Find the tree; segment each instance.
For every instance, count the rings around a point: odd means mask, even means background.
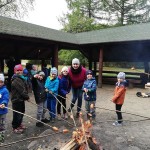
[[[86,65],[87,63],[87,59],[79,52],[81,51],[74,50],[70,51],[66,50],[63,50],[59,51],[59,64],[64,65],[71,65],[72,59],[74,58],[78,58],[80,61],[82,65]]]
[[[116,25],[120,26],[128,24],[138,23],[145,22],[149,22],[150,20],[150,0],[66,0],[69,9],[73,11],[76,10],[77,7],[79,7],[80,12],[82,12],[84,17],[85,16],[91,18],[93,18],[95,22],[103,24],[101,23],[103,23],[111,25]]]
[[[28,10],[34,9],[33,8],[33,4],[35,0],[0,0],[0,15],[3,16],[15,18],[22,18],[26,15],[28,14]]]

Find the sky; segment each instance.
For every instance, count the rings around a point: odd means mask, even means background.
[[[39,25],[50,28],[58,30],[62,28],[62,25],[59,23],[58,18],[63,16],[63,13],[66,13],[68,9],[67,8],[67,4],[65,0],[35,0],[34,9],[35,10],[30,11],[27,17],[24,18],[23,21]]]

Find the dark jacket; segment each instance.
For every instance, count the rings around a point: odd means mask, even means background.
[[[95,78],[91,78],[93,79],[87,79],[84,83],[82,89],[86,88],[87,90],[88,88],[88,92],[86,93],[84,93],[84,100],[91,101],[96,101],[96,89],[97,87]]]
[[[46,99],[46,94],[44,84],[44,80],[40,80],[36,78],[33,77],[32,80],[32,86],[35,98],[36,103],[44,102]]]
[[[70,91],[71,87],[71,83],[69,79],[69,76],[60,75],[59,77],[58,75],[59,83],[58,94],[64,97],[66,97],[66,93],[67,95]]]
[[[26,81],[20,76],[17,75],[13,76],[11,86],[11,99],[12,103],[15,103],[16,102],[28,100],[29,98],[26,85]]]

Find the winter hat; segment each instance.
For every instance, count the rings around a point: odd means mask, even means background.
[[[42,71],[38,71],[40,72],[37,74],[44,77],[45,75],[46,74]]]
[[[75,58],[72,60],[72,64],[79,64],[80,66],[80,62],[79,59]]]
[[[23,72],[24,75],[27,75],[28,74],[28,70],[26,69],[24,69]]]
[[[86,73],[86,75],[90,74],[93,75],[93,72],[91,70],[87,70]]]
[[[57,69],[58,68],[55,67],[51,68],[51,70],[50,74],[56,74],[57,76]]]
[[[5,79],[4,78],[4,74],[0,74],[0,81],[3,81],[3,83]]]
[[[117,76],[117,78],[121,79],[125,79],[125,73],[123,72],[119,72]]]
[[[67,71],[68,73],[69,70],[67,66],[64,66],[61,71],[62,72]]]
[[[17,70],[22,70],[23,72],[23,68],[21,64],[19,64],[15,66],[14,68],[14,72],[15,74]]]

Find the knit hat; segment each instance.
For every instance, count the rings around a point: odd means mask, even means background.
[[[50,74],[56,74],[57,76],[57,69],[58,68],[55,67],[51,68],[51,70]]]
[[[28,70],[26,68],[23,70],[23,74],[26,75],[28,74]]]
[[[3,81],[3,83],[5,79],[4,78],[4,74],[0,74],[0,81]]]
[[[42,71],[38,71],[40,72],[37,74],[44,77],[45,75],[46,74]]]
[[[23,68],[21,64],[19,64],[15,66],[14,68],[14,72],[15,74],[17,70],[22,70],[23,72]]]
[[[86,75],[90,74],[93,75],[93,72],[91,70],[87,70],[86,73]]]
[[[72,64],[79,64],[80,66],[80,62],[79,59],[75,58],[72,60]]]
[[[121,79],[125,79],[125,73],[123,72],[119,72],[117,76],[117,78]]]
[[[67,71],[68,73],[69,70],[67,66],[64,66],[61,71],[62,72]]]

